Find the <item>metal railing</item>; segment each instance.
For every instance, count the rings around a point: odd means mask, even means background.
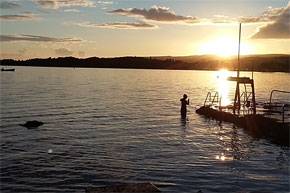
[[[283,102],[273,102],[273,95],[275,92],[279,93],[283,93],[290,94],[290,92],[288,91],[276,90],[272,90],[270,96],[269,102],[264,104],[263,108],[268,110],[269,113],[279,114],[282,116],[279,119],[283,122],[281,123],[285,123],[285,118],[287,115],[289,119],[289,114],[285,113],[290,111],[289,110],[290,105]]]
[[[271,105],[272,101],[272,97],[274,92],[286,93],[290,94],[290,92],[288,91],[274,90],[272,90],[270,96],[270,100],[269,100]]]
[[[218,92],[215,92],[214,96],[212,97],[211,91],[210,93],[209,91],[204,102],[204,106],[211,106],[214,104],[218,104],[220,101],[219,95]],[[208,105],[207,104],[208,102]]]

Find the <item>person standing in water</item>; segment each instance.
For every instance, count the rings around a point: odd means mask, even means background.
[[[189,105],[189,99],[187,99],[187,95],[185,94],[184,93],[183,98],[180,99],[181,103],[181,115],[182,119],[185,119],[186,117],[187,111],[187,107],[185,106]]]

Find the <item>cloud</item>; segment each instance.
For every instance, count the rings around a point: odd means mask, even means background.
[[[150,24],[143,22],[136,22],[132,23],[120,22],[109,23],[101,24],[95,24],[88,22],[85,22],[81,23],[76,24],[83,27],[88,27],[105,28],[123,29],[153,29],[157,28],[157,26],[152,24]]]
[[[238,18],[238,22],[241,23],[258,23],[265,22],[269,22],[269,19],[268,18],[258,17],[244,17],[242,16]]]
[[[74,6],[87,7],[94,7],[94,2],[93,2],[89,0],[31,0],[34,2],[39,3],[42,7],[50,9],[57,9],[61,7],[70,7]]]
[[[110,5],[114,3],[111,1],[99,1],[96,3],[103,5]]]
[[[268,7],[268,10],[263,13],[262,17],[268,18],[269,19],[273,19],[271,20],[275,19],[285,11],[285,8],[286,10],[288,6],[289,8],[289,3],[286,7],[276,8]]]
[[[81,12],[79,10],[75,9],[65,9],[64,12],[69,12],[76,13]]]
[[[108,8],[108,6],[113,4],[115,2],[109,1],[98,1],[97,4],[102,8],[100,9],[104,9],[103,10]]]
[[[56,38],[41,36],[30,35],[18,34],[14,35],[15,34],[11,35],[0,35],[0,42],[13,42],[24,41],[41,42],[54,42],[58,43],[73,42],[79,42],[83,41],[81,39],[73,38]]]
[[[55,54],[61,56],[69,56],[73,54],[73,52],[72,51],[65,48],[60,48],[55,50],[54,49]]]
[[[8,21],[27,21],[40,20],[40,18],[36,17],[36,14],[30,13],[22,13],[24,14],[10,15],[1,15],[0,18],[1,20]]]
[[[190,16],[184,17],[185,16],[176,15],[174,11],[170,11],[169,8],[164,7],[160,7],[155,5],[148,10],[144,9],[133,8],[125,9],[118,9],[113,11],[107,12],[111,14],[115,14],[122,15],[132,17],[142,17],[147,20],[155,21],[160,22],[178,22],[191,23],[195,23],[199,22],[199,19],[195,17]]]
[[[287,8],[287,6],[289,10],[289,3],[286,7],[276,8],[268,7],[268,9],[259,16],[258,17],[254,17],[250,16],[251,17],[243,16],[242,16],[238,18],[238,22],[243,23],[257,23],[272,22],[277,20],[280,15],[284,14]]]
[[[214,15],[215,18],[228,18],[228,16],[222,15]]]
[[[0,8],[3,9],[12,9],[20,7],[22,7],[22,5],[14,2],[1,2],[0,4]]]
[[[252,36],[253,39],[290,39],[290,3],[288,3],[287,7],[284,8],[282,12],[281,9],[275,9],[276,16],[272,15],[273,16],[270,16],[275,18],[273,23],[268,24],[265,26],[261,27],[257,33]]]

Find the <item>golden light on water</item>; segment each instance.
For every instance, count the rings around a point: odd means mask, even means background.
[[[215,159],[222,161],[232,161],[233,159],[234,158],[230,156],[228,157],[224,155],[226,154],[222,153],[221,154],[216,156]]]
[[[230,75],[230,72],[228,70],[224,69],[223,69],[219,71],[218,70],[216,77],[218,81],[218,91],[219,95],[221,98],[221,105],[224,106],[229,105],[231,102],[229,98],[229,88],[230,90],[229,81],[228,83],[227,79]]]
[[[218,155],[217,154],[216,159],[223,161],[227,160],[226,159],[226,158],[222,153],[222,155]]]

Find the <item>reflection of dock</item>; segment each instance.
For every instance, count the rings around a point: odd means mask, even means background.
[[[227,80],[236,82],[235,96],[232,104],[224,106],[222,104],[222,98],[217,91],[213,96],[210,92],[208,93],[203,106],[196,111],[196,113],[201,114],[219,121],[223,121],[233,123],[238,126],[243,127],[256,137],[264,137],[276,143],[283,145],[289,146],[289,124],[285,120],[285,116],[288,116],[287,112],[289,112],[288,104],[273,105],[271,100],[273,91],[271,91],[270,104],[264,105],[260,108],[257,108],[255,94],[253,72],[252,74],[252,78],[246,77],[240,77],[240,49],[241,29],[241,25],[240,23],[239,38],[238,65],[237,77],[228,77]],[[268,117],[266,112],[269,112],[270,108],[271,113],[276,113],[281,114],[280,118],[274,117]],[[284,93],[290,93],[290,92],[286,91],[282,91],[274,90],[274,91]],[[269,106],[269,110],[259,110],[264,108]],[[282,107],[277,111],[277,106]],[[244,87],[244,90],[241,90],[240,87]]]

